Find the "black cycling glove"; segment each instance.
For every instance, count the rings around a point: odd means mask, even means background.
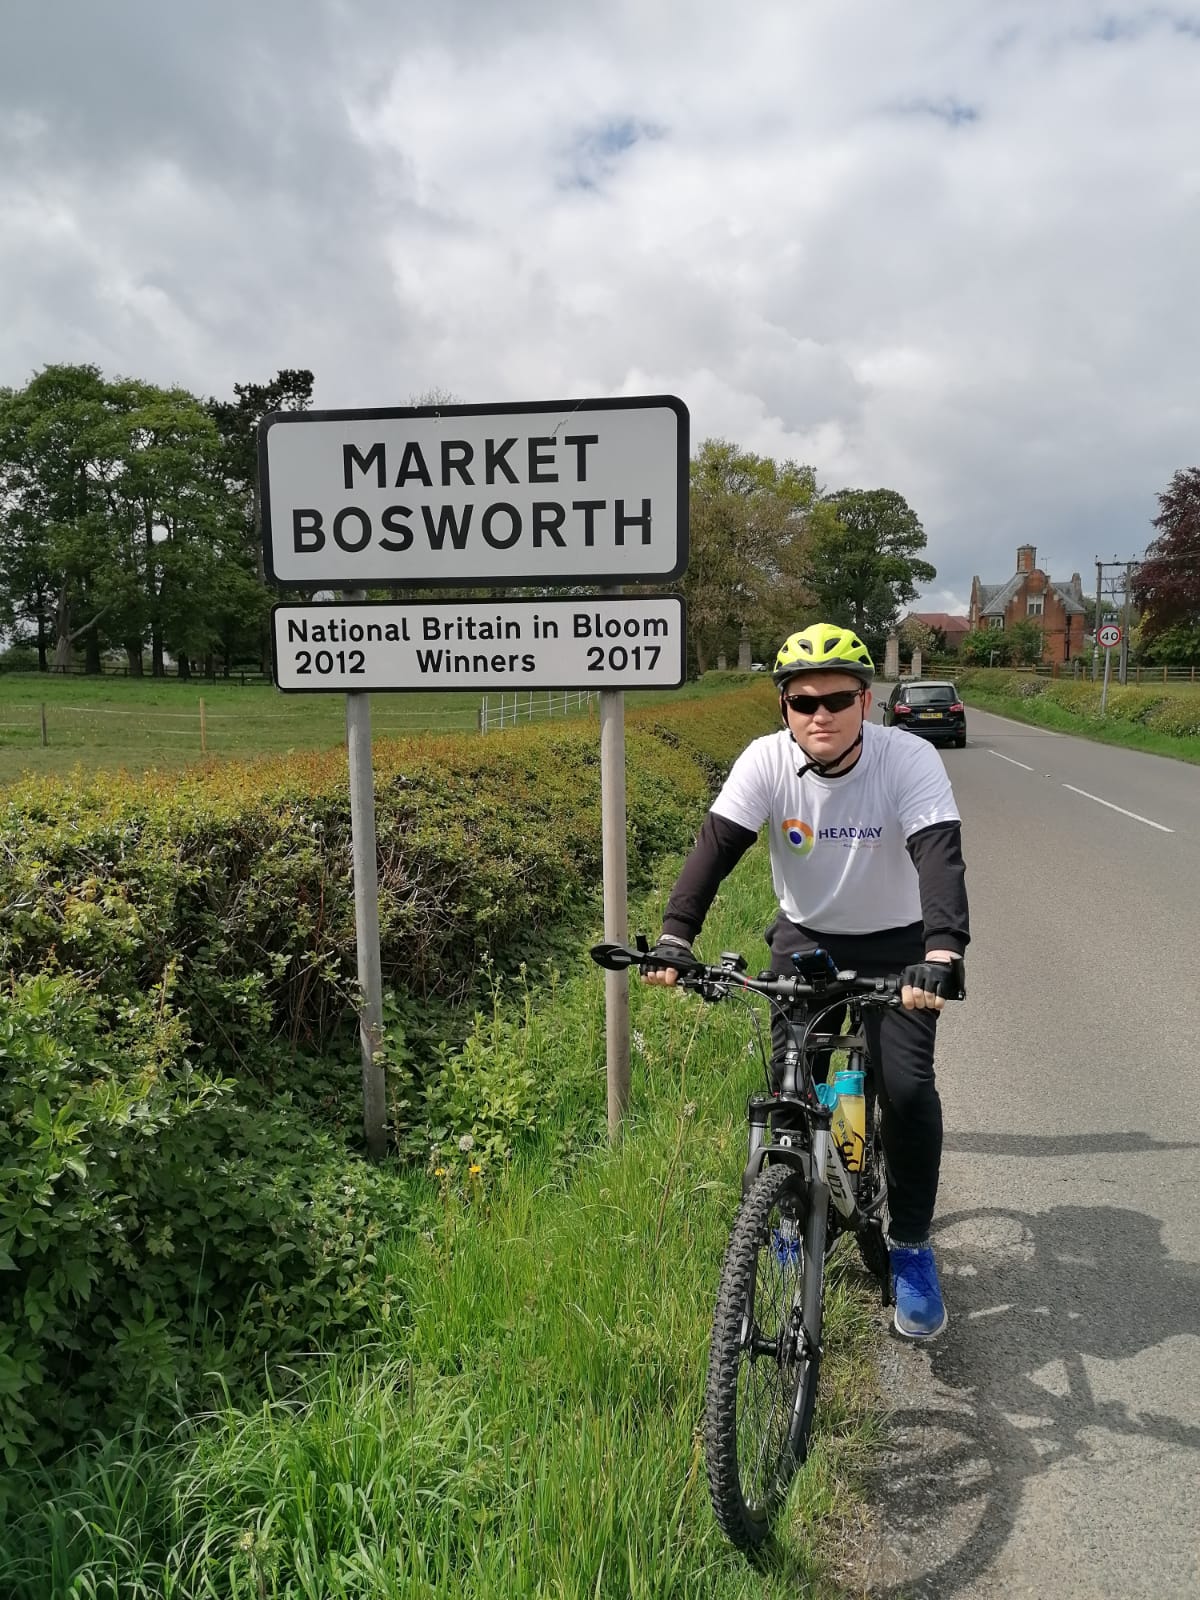
[[[961,957],[957,957],[951,962],[925,960],[906,967],[901,974],[901,987],[908,986],[952,1000],[965,1000],[965,966]]]
[[[659,939],[642,963],[642,972],[660,970],[670,967],[677,971],[684,971],[696,964],[691,946],[685,940],[669,935],[660,935]]]

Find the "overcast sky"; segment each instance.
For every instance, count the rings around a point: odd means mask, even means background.
[[[1200,5],[1047,0],[423,0],[5,0],[0,9],[0,384],[22,386],[44,363],[78,362],[218,396],[291,365],[313,368],[320,407],[405,404],[434,387],[467,402],[673,392],[691,409],[693,446],[708,435],[813,465],[823,488],[888,487],[903,493],[923,521],[939,576],[922,606],[965,611],[972,573],[997,583],[1014,572],[1017,543],[1033,542],[1052,577],[1094,583],[1094,558],[1140,553],[1170,474],[1200,460]]]

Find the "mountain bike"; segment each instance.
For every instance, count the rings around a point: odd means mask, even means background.
[[[862,978],[852,971],[839,971],[825,951],[796,955],[796,977],[746,976],[747,962],[739,953],[723,953],[717,966],[673,958],[679,985],[711,1003],[758,996],[786,1025],[788,1045],[775,1083],[757,1012],[751,1009],[767,1090],[748,1099],[748,1154],[742,1178],[742,1199],[724,1257],[712,1326],[703,1429],[710,1496],[718,1523],[733,1545],[751,1555],[764,1545],[796,1472],[807,1457],[820,1369],[825,1263],[839,1236],[852,1233],[866,1267],[880,1284],[884,1305],[891,1304],[891,1274],[886,1239],[886,1179],[863,1017],[868,1008],[899,1006],[899,978]],[[865,1071],[867,1133],[861,1149],[839,1148],[833,1137],[834,1108],[820,1101],[816,1086],[834,1051],[845,1051],[848,1069]],[[636,948],[602,943],[590,952],[599,965],[614,970],[663,966],[640,936]]]

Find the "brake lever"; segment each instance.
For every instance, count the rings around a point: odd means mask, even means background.
[[[589,953],[594,962],[607,970],[614,971],[623,971],[634,965],[640,965],[645,953],[614,942],[601,942],[591,947]]]

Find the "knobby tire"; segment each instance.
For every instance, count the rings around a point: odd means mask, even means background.
[[[866,1268],[880,1283],[886,1305],[893,1303],[886,1239],[889,1222],[886,1183],[886,1160],[882,1142],[881,1113],[873,1086],[868,1079],[866,1102],[866,1144],[863,1170],[859,1182],[859,1204],[874,1217],[876,1225],[857,1235],[856,1242],[860,1256]]]
[[[807,1342],[801,1322],[801,1300],[808,1273],[823,1274],[822,1251],[813,1259],[809,1232],[809,1189],[802,1173],[780,1163],[764,1169],[745,1198],[735,1220],[720,1279],[710,1349],[704,1424],[707,1476],[716,1519],[728,1539],[747,1554],[757,1551],[769,1537],[773,1518],[786,1497],[794,1475],[807,1456],[820,1366],[820,1327],[810,1329]]]

